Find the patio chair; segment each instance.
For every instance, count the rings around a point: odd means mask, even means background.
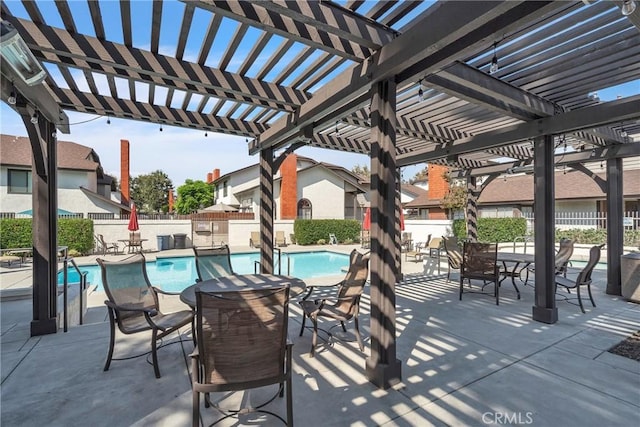
[[[401,236],[401,250],[406,252],[411,250],[413,246],[412,233],[410,232],[403,232]]]
[[[482,290],[490,282],[494,283],[494,294],[496,301],[496,305],[499,305],[499,277],[500,279],[499,267],[497,263],[497,243],[487,243],[465,242],[463,250],[463,256],[460,270],[459,297],[461,301],[464,290],[464,280],[468,280],[470,285],[472,280],[483,280]],[[467,290],[466,292],[475,292]]]
[[[566,238],[562,238],[559,243],[559,248],[555,255],[554,266],[555,264],[555,275],[561,275],[566,277],[569,268],[568,266],[569,262],[574,250],[574,241]],[[526,285],[528,281],[529,277],[529,273],[535,273],[535,266],[531,266],[525,270],[526,274],[525,278],[523,281]]]
[[[293,425],[292,388],[291,368],[292,364],[292,345],[287,339],[289,290],[287,286],[256,290],[252,289],[224,292],[208,292],[196,291],[196,325],[197,347],[192,355],[193,417],[193,426],[200,426],[200,394],[204,393],[205,407],[212,406],[224,415],[213,424],[240,413],[255,412],[266,413],[276,417],[288,425]],[[264,404],[253,408],[240,408],[236,410],[225,410],[212,402],[208,393],[244,390],[265,386],[271,384],[280,384],[280,391]],[[286,420],[278,414],[262,409],[278,395],[282,398],[286,390]]]
[[[601,245],[597,246],[593,246],[590,250],[590,256],[588,261],[584,268],[579,272],[574,281],[560,274],[556,274],[555,278],[556,292],[557,293],[558,286],[563,287],[570,294],[571,289],[575,289],[577,294],[576,298],[570,298],[565,295],[561,295],[563,299],[571,303],[570,300],[577,299],[581,312],[586,314],[582,301],[580,288],[584,286],[587,288],[588,294],[593,307],[596,307],[592,294],[590,286],[592,282],[591,276],[594,268],[600,259],[601,253],[601,248],[605,245]]]
[[[441,253],[442,237],[436,237],[431,239],[430,239],[429,243],[426,247],[429,258],[434,259],[436,263],[438,275],[440,274],[440,261]]]
[[[204,248],[193,247],[196,267],[198,277],[196,281],[208,280],[220,277],[234,275],[233,269],[231,264],[230,255],[230,251],[228,245],[219,246]]]
[[[345,322],[353,319],[357,341],[361,352],[364,348],[360,334],[358,317],[360,300],[369,274],[369,254],[363,254],[354,249],[350,255],[350,265],[345,277],[341,282],[337,283],[337,296],[333,298],[317,299],[312,301],[304,299],[300,302],[303,312],[303,316],[300,337],[304,333],[306,317],[310,319],[313,324],[313,334],[310,355],[313,358],[317,342],[318,326],[318,317],[325,317],[340,321],[343,331],[346,332]]]
[[[128,245],[128,251],[129,253],[138,252],[142,252],[143,250],[142,246],[143,242],[140,232],[131,232],[130,235]]]
[[[110,244],[106,243],[104,238],[102,234],[97,234],[96,237],[98,244],[98,250],[102,253],[100,254],[105,255],[110,252],[114,254],[116,254],[119,252],[119,248],[118,243],[112,243]]]
[[[450,281],[451,270],[460,270],[463,259],[463,256],[461,252],[457,237],[453,236],[443,238],[444,246],[448,262],[447,283]]]
[[[253,232],[252,230],[249,245],[253,248],[260,248],[261,241],[260,236],[260,232]]]
[[[567,269],[569,262],[574,250],[574,241],[566,238],[562,238],[559,243],[559,247],[558,251],[555,256],[555,273],[556,275],[560,274],[566,277]]]
[[[429,234],[426,242],[418,242],[414,247],[409,250],[405,252],[405,261],[408,261],[409,257],[413,258],[413,261],[417,262],[422,261],[423,257],[428,254],[423,251],[424,247],[428,245],[431,240],[431,234]]]
[[[141,332],[151,331],[151,353],[156,378],[161,378],[157,356],[157,341],[182,327],[191,323],[193,332],[193,313],[190,309],[165,314],[160,311],[158,294],[175,295],[180,294],[166,292],[151,285],[147,275],[144,256],[140,253],[121,261],[108,261],[98,258],[97,261],[101,268],[103,286],[108,298],[105,302],[108,310],[110,325],[110,341],[104,371],[108,370],[112,360],[123,360],[132,358],[116,359],[112,357],[114,351],[116,328],[124,334],[133,334]]]
[[[275,239],[275,243],[276,245],[281,247],[283,246],[287,246],[286,239],[284,232],[285,231],[276,231]]]

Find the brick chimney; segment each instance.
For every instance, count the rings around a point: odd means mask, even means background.
[[[428,200],[443,200],[449,189],[449,183],[445,180],[444,175],[449,169],[445,166],[428,164]],[[429,219],[447,219],[446,213],[443,209],[435,208],[429,208]]]
[[[174,210],[174,192],[172,188],[170,188],[168,194],[168,207],[169,213],[172,213]]]
[[[212,182],[218,180],[220,176],[220,169],[217,168],[213,170],[212,181]]]
[[[280,201],[280,219],[296,219],[297,215],[297,155],[291,152],[282,163],[280,167],[281,182]]]
[[[121,139],[121,163],[120,178],[121,198],[121,202],[123,205],[130,206],[130,144],[128,140]]]
[[[210,173],[207,173],[206,183],[208,184],[212,182],[213,182],[213,173],[209,172]]]

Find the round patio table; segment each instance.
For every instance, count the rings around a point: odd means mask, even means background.
[[[236,291],[246,289],[262,289],[288,285],[290,288],[290,298],[298,295],[304,292],[306,288],[305,282],[300,279],[289,276],[265,274],[249,274],[245,275],[234,275],[221,277],[200,282],[190,286],[183,290],[180,295],[180,300],[191,307],[196,308],[196,299],[195,290],[199,289],[206,292],[223,292]]]
[[[500,273],[503,277],[500,281],[501,284],[507,277],[511,277],[512,283],[517,293],[517,298],[520,299],[520,292],[515,282],[516,277],[520,278],[520,273],[535,261],[535,256],[532,254],[509,252],[497,252],[497,261],[503,263],[503,268]],[[526,286],[526,281],[524,281],[524,282]]]

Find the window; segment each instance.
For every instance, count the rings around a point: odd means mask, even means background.
[[[297,210],[297,217],[303,219],[312,219],[312,207],[311,202],[307,199],[302,199],[298,201]]]
[[[223,186],[223,197],[227,197],[228,193],[228,182],[226,181],[224,181]]]
[[[9,169],[8,173],[9,193],[15,193],[30,194],[32,191],[32,176],[31,171],[27,170],[13,170]]]

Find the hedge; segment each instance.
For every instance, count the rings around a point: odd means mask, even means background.
[[[58,232],[57,237],[59,246],[67,246],[70,251],[75,251],[81,254],[88,254],[94,246],[93,227],[93,221],[89,219],[72,219],[60,218],[58,221]],[[32,235],[32,219],[0,219],[0,248],[29,248],[33,246]]]
[[[361,226],[360,221],[349,219],[344,220],[338,219],[324,219],[320,220],[296,219],[294,223],[294,232],[297,245],[307,245],[318,244],[319,240],[329,241],[329,234],[334,234],[338,242],[342,243],[348,240],[355,241],[359,238]]]
[[[602,244],[607,242],[607,230],[603,228],[596,229],[555,229],[555,238],[557,242],[562,238],[568,238],[573,240],[579,244]],[[640,247],[640,230],[624,230],[623,239],[623,245],[625,246]]]
[[[527,225],[526,218],[478,218],[478,241],[483,242],[510,242],[514,241],[516,237],[520,237],[526,235]],[[459,219],[453,221],[453,233],[459,238],[466,238],[467,234],[465,224],[465,220]]]

